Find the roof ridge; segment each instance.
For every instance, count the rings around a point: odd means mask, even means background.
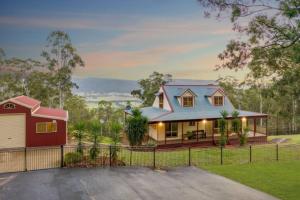
[[[208,86],[221,87],[219,85],[211,84],[182,84],[170,85],[166,84],[163,86]]]

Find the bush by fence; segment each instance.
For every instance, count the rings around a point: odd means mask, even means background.
[[[195,166],[214,165],[243,164],[247,163],[287,161],[292,160],[300,160],[300,144],[266,144],[264,145],[255,145],[243,147],[236,147],[222,148],[218,147],[204,148],[187,148],[159,150],[154,147],[141,147],[113,146],[99,145],[99,153],[96,159],[89,159],[89,152],[91,146],[84,146],[82,154],[76,152],[76,146],[41,147],[35,148],[0,149],[0,172],[11,172],[33,170],[64,167],[93,167],[116,166],[131,166],[161,168],[169,168],[173,167],[195,165]]]

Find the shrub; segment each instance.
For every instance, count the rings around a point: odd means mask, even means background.
[[[67,153],[65,156],[64,161],[66,165],[69,165],[78,163],[82,161],[83,157],[81,153],[79,152],[69,152],[71,153]]]
[[[90,156],[91,161],[92,160],[96,160],[97,157],[99,153],[100,152],[98,147],[96,146],[98,145],[93,145],[90,150],[89,152]]]
[[[153,147],[157,146],[157,142],[154,140],[150,139],[149,141],[148,139],[147,146]]]
[[[247,137],[249,130],[249,128],[248,127],[244,128],[244,129],[242,133],[240,133],[239,138],[240,142],[240,146],[244,146],[247,142]]]
[[[141,111],[138,109],[133,109],[132,111],[132,115],[127,119],[126,124],[125,131],[127,135],[128,140],[131,146],[141,145],[148,127],[148,119],[144,116],[143,116]]]

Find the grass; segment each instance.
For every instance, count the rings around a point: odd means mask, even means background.
[[[220,166],[216,165],[204,166],[201,167],[209,171],[223,176],[239,182],[246,185],[257,189],[265,192],[282,199],[293,200],[299,199],[300,195],[300,172],[300,161],[289,161],[287,162],[274,162],[266,164],[267,163],[255,163],[239,165],[226,165]]]
[[[113,141],[111,137],[105,136],[100,136],[99,138],[99,142],[103,144],[113,144]]]
[[[287,143],[292,144],[300,144],[300,134],[296,134],[298,135],[284,135],[272,136],[268,136],[268,141],[271,141],[273,139],[280,138],[284,138],[288,139]]]
[[[300,145],[286,144],[278,145],[278,157],[277,154],[277,148],[276,144],[267,144],[265,145],[253,145],[251,149],[251,155],[250,152],[250,147],[224,148],[222,154],[222,159],[223,165],[230,165],[237,164],[237,165],[250,163],[264,163],[277,162],[277,157],[279,161],[283,161],[300,160]],[[155,163],[156,167],[162,168],[166,168],[180,166],[187,166],[189,163],[189,153],[188,149],[175,149],[177,150],[159,151],[155,151]],[[210,166],[221,165],[221,149],[217,147],[210,148],[192,148],[190,154],[190,161],[192,165],[199,166]],[[151,147],[149,151],[137,150],[133,150],[131,153],[130,150],[125,148],[121,148],[119,152],[119,159],[124,161],[127,165],[144,166],[153,166],[154,156],[153,150]]]

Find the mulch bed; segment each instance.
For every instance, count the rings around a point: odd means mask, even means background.
[[[92,168],[97,167],[110,166],[110,162],[109,157],[104,156],[100,157],[99,157],[95,160],[91,160],[86,156],[84,157],[83,157],[82,161],[78,162],[79,163],[66,164],[65,166],[69,168]],[[114,166],[124,166],[126,165],[123,161],[119,160],[115,160],[114,162],[113,159],[111,165]]]

